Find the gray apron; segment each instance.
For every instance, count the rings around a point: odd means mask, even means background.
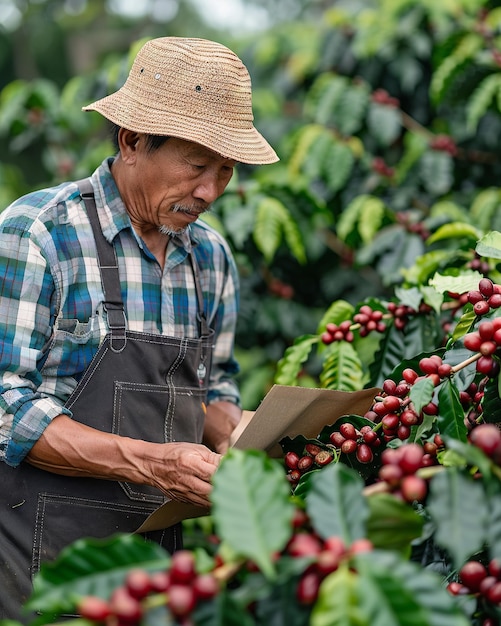
[[[201,443],[203,434],[204,412],[212,352],[213,331],[208,328],[203,312],[203,299],[194,254],[190,254],[194,275],[198,302],[200,334],[198,339],[171,337],[127,330],[115,251],[102,234],[90,181],[79,181],[96,242],[109,327],[109,331],[95,356],[66,403],[75,420],[102,431],[158,443],[179,441]],[[62,476],[38,469],[25,462],[15,469],[0,462],[0,618],[24,620],[21,606],[31,594],[33,576],[39,571],[41,563],[55,559],[63,547],[82,537],[104,538],[116,533],[133,533],[166,498],[157,488],[124,482]],[[177,525],[169,529],[145,534],[145,538],[158,542],[170,552],[182,547],[181,526]]]

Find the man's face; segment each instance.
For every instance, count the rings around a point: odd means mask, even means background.
[[[226,158],[198,144],[171,137],[158,149],[150,152],[146,150],[144,135],[137,135],[138,140],[134,147],[133,167],[127,170],[127,188],[125,196],[126,205],[133,224],[139,225],[141,230],[154,227],[167,234],[181,233],[204,212],[208,210],[210,205],[222,194],[231,179],[236,162]]]

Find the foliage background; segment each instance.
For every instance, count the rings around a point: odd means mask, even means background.
[[[476,270],[475,243],[487,232],[501,229],[500,193],[501,11],[496,2],[480,0],[359,0],[324,2],[317,0],[277,0],[270,9],[264,0],[247,1],[241,22],[229,30],[209,24],[195,1],[143,2],[144,14],[131,17],[117,10],[116,2],[42,0],[27,2],[2,0],[0,37],[0,207],[33,188],[87,175],[112,150],[103,121],[95,114],[82,114],[81,106],[117,88],[125,79],[132,54],[144,38],[169,34],[215,38],[235,50],[248,66],[253,80],[256,123],[280,154],[281,163],[257,169],[242,167],[208,219],[227,236],[236,254],[242,280],[242,304],[237,340],[244,408],[254,409],[274,380],[278,361],[297,336],[316,331],[331,303],[339,301],[354,304],[373,297],[390,297],[394,289],[425,285],[437,270],[451,274],[468,264]],[[298,378],[298,384],[317,385],[320,367],[313,358]],[[494,263],[488,271],[498,283],[499,269]],[[249,18],[258,15],[255,31],[249,31]],[[235,2],[228,16],[237,16]]]

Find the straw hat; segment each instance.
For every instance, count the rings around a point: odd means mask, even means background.
[[[276,153],[253,125],[251,83],[248,71],[239,58],[229,49],[219,43],[197,38],[164,37],[148,41],[138,52],[125,84],[116,92],[84,107],[85,111],[95,110],[119,126],[134,131],[153,135],[172,136],[201,144],[221,155],[247,164],[264,164],[279,161]]]

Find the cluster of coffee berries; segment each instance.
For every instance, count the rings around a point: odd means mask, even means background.
[[[468,263],[468,267],[473,270],[477,271],[482,274],[485,275],[489,273],[490,269],[489,263],[483,258],[475,254],[473,259]]]
[[[383,319],[383,312],[379,310],[373,310],[369,305],[362,305],[359,310],[354,316],[353,321],[359,325],[359,333],[360,337],[366,337],[370,332],[374,331],[382,333],[386,330],[386,325]]]
[[[499,621],[496,619],[487,615],[490,604],[498,611],[501,606],[501,562],[497,559],[491,559],[485,564],[478,560],[470,560],[466,562],[458,572],[458,581],[453,581],[448,584],[447,588],[450,593],[455,596],[466,595],[472,595],[477,597],[477,603],[480,610],[477,613],[479,617],[483,617],[482,626],[499,626]]]
[[[395,173],[395,169],[387,164],[382,157],[374,157],[371,164],[371,168],[373,171],[381,176],[388,178],[392,178]]]
[[[381,455],[381,465],[378,475],[379,480],[385,482],[392,493],[406,502],[423,502],[426,498],[428,491],[427,481],[415,473],[420,469],[435,464],[438,448],[437,443],[429,441],[422,446],[416,443],[408,443],[396,448],[386,448]]]
[[[345,341],[351,343],[354,339],[354,330],[358,330],[360,337],[366,337],[369,333],[375,331],[381,333],[386,331],[386,325],[383,319],[383,312],[379,310],[373,310],[369,305],[362,305],[357,313],[353,316],[353,321],[349,320],[345,320],[338,325],[331,322],[327,323],[325,330],[321,335],[321,341],[327,345],[336,341]]]
[[[367,539],[363,538],[353,541],[348,547],[340,537],[333,536],[323,540],[314,533],[306,531],[302,531],[294,534],[289,541],[283,553],[294,558],[308,558],[312,561],[299,578],[296,590],[296,597],[299,604],[304,605],[313,605],[317,598],[320,585],[324,578],[338,569],[339,565],[344,561],[348,560],[355,554],[373,550],[373,544]]]
[[[282,299],[289,300],[293,298],[295,294],[294,289],[291,285],[284,282],[276,278],[272,278],[268,285],[269,292],[274,295]]]
[[[374,456],[374,450],[380,447],[382,442],[377,432],[369,425],[365,425],[358,430],[352,423],[345,422],[339,426],[339,429],[330,433],[329,438],[332,445],[342,453],[348,455],[353,455],[359,463],[365,464],[372,463]]]
[[[501,464],[501,432],[497,425],[490,423],[482,423],[473,427],[468,436],[469,442],[483,451],[485,455],[491,459],[497,464]]]
[[[383,383],[381,395],[376,397],[371,409],[365,413],[364,417],[382,426],[383,438],[386,443],[396,438],[403,440],[407,439],[410,435],[412,427],[422,424],[425,415],[438,415],[438,406],[435,402],[431,401],[418,412],[411,401],[409,395],[412,386],[419,380],[426,378],[432,381],[435,387],[439,385],[445,377],[453,375],[453,368],[448,364],[443,362],[440,356],[435,355],[424,357],[418,363],[421,374],[412,368],[405,368],[402,373],[402,379],[397,383],[391,379],[386,379]]]
[[[372,93],[371,98],[372,101],[378,104],[394,108],[397,108],[401,105],[398,99],[389,95],[389,94],[385,89],[378,88]]]
[[[387,306],[388,313],[393,317],[393,321],[394,325],[397,330],[403,330],[408,322],[410,317],[416,314],[416,310],[409,306],[392,302],[389,302]]]
[[[287,470],[287,477],[290,483],[296,486],[303,474],[309,471],[323,467],[333,461],[334,457],[334,451],[327,446],[323,447],[313,443],[306,443],[301,455],[291,450],[287,452],[284,457],[285,466]]]
[[[450,136],[443,134],[439,134],[432,139],[430,143],[430,147],[434,150],[447,152],[452,156],[456,156],[457,152],[457,146],[454,140]]]
[[[486,376],[493,377],[499,372],[499,361],[493,357],[501,345],[501,317],[497,317],[492,320],[486,320],[480,323],[477,330],[469,333],[464,336],[463,340],[465,348],[474,352],[480,353],[480,357],[476,360],[476,370]]]
[[[488,377],[484,377],[478,384],[473,381],[466,390],[461,390],[459,393],[459,398],[462,407],[465,413],[465,418],[464,423],[468,430],[470,430],[478,424],[483,413],[482,401],[485,395],[484,390]]]
[[[197,573],[195,566],[195,555],[186,549],[173,553],[170,569],[151,573],[138,568],[132,570],[127,574],[123,585],[116,587],[108,601],[95,596],[85,596],[79,602],[77,608],[79,615],[86,619],[96,623],[111,625],[125,625],[132,626],[141,622],[148,610],[148,604],[155,595],[155,606],[166,605],[177,624],[191,625],[190,616],[199,602],[210,600],[219,593],[219,583],[212,573]]]
[[[338,325],[331,322],[326,324],[326,328],[321,337],[322,342],[327,345],[335,341],[346,341],[350,343],[353,342],[354,336],[351,327],[353,323],[349,320],[345,320]]]
[[[472,290],[468,292],[467,298],[468,302],[472,304],[475,314],[479,316],[483,316],[490,312],[491,309],[496,309],[501,307],[501,285],[495,284],[488,278],[482,278],[479,283],[478,290]]]

